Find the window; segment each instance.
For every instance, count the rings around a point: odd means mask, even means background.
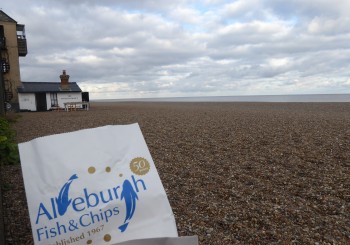
[[[51,105],[51,107],[56,106],[58,106],[57,93],[50,93]]]

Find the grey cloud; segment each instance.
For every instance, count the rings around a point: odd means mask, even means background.
[[[349,6],[349,2],[340,0],[335,0],[331,2],[326,0],[311,0],[305,1],[301,0],[289,1],[285,1],[271,0],[266,3],[265,7],[269,7],[274,13],[282,18],[290,18],[296,16],[301,19],[311,19],[315,16],[324,16],[333,18],[338,16],[343,13]]]
[[[322,88],[333,87],[343,88],[349,74],[349,19],[344,10],[349,4],[339,0],[334,2],[313,0],[285,2],[277,1],[236,1],[234,6],[221,1],[175,1],[171,2],[159,1],[117,1],[105,0],[97,1],[69,0],[57,1],[36,1],[24,6],[19,5],[19,0],[5,2],[3,10],[16,20],[26,25],[29,52],[26,58],[21,58],[22,79],[29,81],[57,81],[61,69],[67,69],[72,79],[95,91],[107,91],[116,95],[120,93],[134,95],[189,94],[224,94],[241,92],[246,93],[263,93],[267,91],[296,91],[300,88],[309,91]],[[316,80],[323,77],[332,77],[331,82],[320,86],[314,84]],[[177,14],[172,14],[173,9],[177,10]],[[193,12],[197,16],[189,16]]]

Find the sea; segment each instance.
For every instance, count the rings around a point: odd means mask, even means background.
[[[296,94],[292,95],[255,95],[233,96],[214,96],[192,97],[173,97],[151,98],[141,98],[119,99],[92,100],[91,101],[97,102],[130,102],[134,101],[139,102],[350,102],[350,94]]]

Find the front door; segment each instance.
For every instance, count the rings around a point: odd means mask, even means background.
[[[35,95],[36,101],[36,105],[37,111],[46,111],[47,109],[46,93],[36,93]]]

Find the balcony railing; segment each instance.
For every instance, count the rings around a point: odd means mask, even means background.
[[[27,50],[27,42],[24,36],[24,39],[23,36],[20,38],[19,39],[19,35],[17,38],[18,52],[19,56],[26,56],[28,51]]]
[[[16,28],[17,32],[17,38],[18,52],[19,56],[26,56],[27,54],[27,44],[25,32],[25,26],[21,24],[17,24]]]

